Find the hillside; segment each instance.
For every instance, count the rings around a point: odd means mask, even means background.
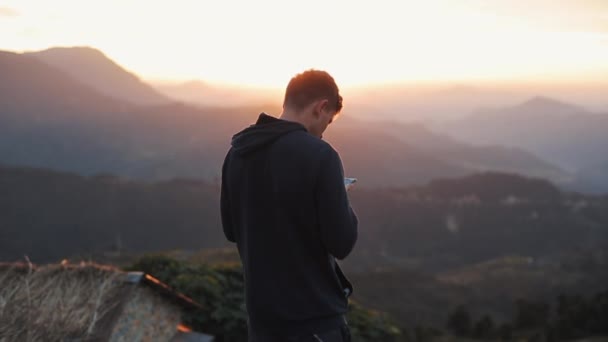
[[[478,172],[489,171],[497,171],[510,172],[548,179],[559,184],[572,181],[572,176],[558,167],[521,148],[506,147],[499,145],[476,145],[457,140],[445,134],[434,132],[421,123],[405,123],[394,121],[378,121],[366,123],[366,129],[384,133],[391,137],[410,145],[422,152],[457,166]]]
[[[219,211],[217,203],[218,186],[203,182],[183,180],[174,180],[150,184],[125,180],[111,175],[100,175],[88,178],[73,174],[40,169],[0,167],[0,213],[0,260],[15,260],[27,255],[35,262],[55,261],[71,255],[92,256],[124,249],[133,252],[157,251],[172,248],[187,248],[220,247],[227,244],[219,227]]]
[[[6,53],[0,65],[10,75],[0,80],[2,88],[7,90],[0,99],[0,134],[3,143],[0,152],[0,162],[11,164],[44,167],[90,175],[107,171],[123,176],[145,179],[164,179],[176,177],[200,178],[210,180],[218,177],[222,159],[228,149],[231,135],[255,121],[258,111],[254,108],[200,108],[178,103],[151,107],[134,107],[124,102],[110,99],[90,88],[77,82],[66,74],[28,56]],[[434,175],[440,176],[461,175],[467,171],[420,153],[397,142],[385,140],[379,133],[367,134],[367,138],[376,143],[369,145],[353,132],[338,135],[331,142],[343,148],[345,164],[353,166],[353,172],[370,186],[376,185],[409,184],[427,180]],[[377,172],[373,165],[383,161],[392,175]],[[395,157],[390,161],[381,159],[384,150]],[[371,147],[370,153],[364,153],[367,147]]]
[[[531,151],[537,155],[570,171],[575,171],[593,166],[605,158],[605,152],[608,148],[608,115],[589,112],[583,108],[544,97],[536,97],[516,106],[482,110],[468,117],[439,127],[442,131],[459,139],[478,144],[496,144],[521,148]]]
[[[153,180],[181,177],[206,179],[210,181],[218,177],[222,159],[228,149],[231,135],[252,123],[261,107],[198,107],[177,103],[140,107],[102,94],[101,88],[122,89],[121,79],[131,79],[140,89],[143,84],[98,51],[85,48],[75,49],[51,49],[36,55],[3,54],[1,67],[9,76],[0,81],[5,92],[0,100],[0,134],[3,144],[0,150],[0,162],[17,165],[44,167],[90,175],[101,172],[109,172],[128,177]],[[433,134],[421,128],[418,134],[412,134],[412,128],[406,126],[397,128],[390,123],[380,124],[375,128],[366,123],[345,115],[327,134],[327,140],[340,150],[348,173],[360,179],[363,186],[397,186],[421,184],[436,177],[457,177],[468,173],[489,170],[504,170],[561,181],[563,174],[553,166],[522,151],[511,150],[505,151],[498,147],[474,148]],[[77,72],[79,63],[69,73],[39,62],[40,58],[65,54],[77,59],[108,66],[113,71],[106,74],[115,76],[100,80],[83,71],[76,80],[70,75]]]
[[[581,189],[582,191],[591,192],[602,192],[603,189],[608,189],[608,160],[602,162],[598,162],[590,165],[581,169],[576,173],[575,184],[573,188]]]
[[[520,297],[547,298],[560,293],[586,293],[605,284],[608,261],[608,198],[577,195],[562,193],[548,182],[512,175],[488,173],[457,179],[435,181],[424,186],[388,189],[355,188],[348,194],[360,221],[358,242],[352,254],[340,263],[355,285],[354,298],[366,306],[388,312],[408,328],[421,324],[443,327],[448,311],[463,302],[475,312],[490,313],[497,319],[510,317],[514,300]],[[21,260],[25,254],[36,263],[62,260],[92,260],[125,265],[143,253],[163,251],[180,260],[217,263],[238,262],[235,246],[226,241],[220,226],[218,184],[182,179],[158,182],[134,181],[106,174],[89,177],[46,170],[2,166],[0,172],[0,238],[0,260]]]
[[[280,107],[280,100],[283,95],[281,91],[270,89],[248,88],[231,85],[223,85],[211,84],[198,80],[193,80],[179,83],[159,82],[152,82],[151,85],[161,93],[170,98],[180,101],[200,106],[231,107],[242,107],[262,105],[268,105],[271,107]]]
[[[169,103],[169,99],[142,81],[134,74],[126,70],[107,57],[99,50],[88,47],[59,47],[26,54],[64,72],[82,84],[86,84],[100,93],[113,98],[139,105],[157,105]]]
[[[515,175],[481,174],[460,179],[436,181],[422,187],[376,190],[359,188],[351,192],[351,200],[360,220],[360,235],[356,251],[345,263],[346,268],[356,271],[373,270],[380,266],[438,271],[513,254],[534,257],[562,254],[569,251],[602,249],[608,247],[608,198],[562,194],[555,187],[544,181],[523,178]],[[40,260],[50,260],[82,253],[102,253],[113,247],[118,238],[125,249],[140,252],[154,250],[215,248],[228,245],[219,227],[218,185],[200,181],[178,179],[158,182],[133,181],[110,175],[87,177],[47,170],[9,167],[0,167],[0,190],[4,195],[0,200],[0,210],[5,213],[0,219],[3,227],[0,252],[0,259],[20,258],[24,253]],[[24,210],[35,214],[25,215]]]
[[[0,119],[26,112],[40,119],[47,118],[54,119],[54,117],[78,113],[80,117],[96,113],[124,112],[130,108],[126,103],[103,96],[96,91],[64,73],[34,58],[10,52],[0,51],[0,71],[2,75],[0,82]]]
[[[366,110],[368,105],[359,103],[370,94],[357,91],[352,93],[352,98],[347,98],[349,104],[345,110],[345,115],[349,118],[341,119],[335,129],[331,128],[325,136],[331,141],[334,136],[342,134],[360,134],[364,136],[373,133],[374,138],[378,133],[391,141],[384,146],[406,144],[407,150],[416,149],[419,156],[424,155],[443,162],[450,168],[470,170],[474,172],[485,171],[499,171],[512,172],[549,179],[558,183],[570,182],[572,176],[550,163],[523,149],[496,145],[478,146],[460,141],[447,136],[430,131],[425,125],[416,122],[406,123],[395,120],[387,121],[382,113],[387,110],[378,108]],[[269,103],[280,98],[282,94],[276,94],[271,91],[263,91],[234,87],[222,87],[197,80],[178,84],[156,84],[155,87],[172,98],[186,102],[201,105],[211,104],[224,107],[237,106],[249,103]],[[395,106],[393,111],[405,115],[410,111],[420,115],[434,106],[444,106],[444,112],[455,101],[459,103],[468,103],[472,110],[473,106],[481,103],[478,95],[487,93],[460,87],[454,87],[430,93],[420,98],[414,95],[404,102],[417,101],[415,108],[407,105]],[[374,120],[365,119],[364,115],[374,115]],[[384,98],[384,93],[373,93],[377,97]],[[408,89],[415,94],[421,90],[415,89]],[[450,175],[456,176],[462,173],[457,172]],[[418,163],[415,158],[411,162]],[[390,91],[391,96],[397,96]]]

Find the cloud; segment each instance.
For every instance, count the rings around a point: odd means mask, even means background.
[[[0,17],[16,17],[20,15],[20,13],[16,10],[12,8],[8,7],[0,7]]]

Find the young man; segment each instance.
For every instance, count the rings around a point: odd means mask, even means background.
[[[226,156],[222,170],[221,213],[224,234],[229,241],[236,242],[244,272],[249,338],[249,342],[283,342],[310,341],[337,342],[350,341],[350,333],[346,322],[347,298],[354,290],[334,259],[344,259],[352,250],[356,242],[358,221],[350,206],[344,184],[343,167],[338,153],[327,143],[321,139],[323,133],[342,108],[342,99],[334,79],[324,71],[308,70],[292,78],[286,89],[282,113],[279,119],[262,113],[255,124],[234,135],[231,148]]]

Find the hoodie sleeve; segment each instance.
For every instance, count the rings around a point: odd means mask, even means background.
[[[222,169],[221,194],[220,202],[221,218],[224,233],[227,239],[232,242],[236,242],[232,220],[230,205],[229,194],[227,188],[227,182],[228,177],[227,172],[227,162],[229,158],[229,153],[225,158]]]
[[[329,147],[321,152],[321,160],[317,183],[316,194],[317,211],[322,242],[330,254],[340,260],[344,259],[352,250],[357,239],[357,234],[358,220],[349,203],[344,183],[344,176],[343,167],[339,155],[333,148]]]

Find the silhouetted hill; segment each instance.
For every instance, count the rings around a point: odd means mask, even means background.
[[[156,82],[151,85],[160,92],[173,99],[201,106],[234,107],[245,107],[257,106],[261,104],[271,104],[270,107],[280,107],[280,99],[283,94],[276,90],[230,86],[224,86],[215,84],[211,84],[198,80],[186,81],[188,82],[178,83]]]
[[[0,118],[4,123],[0,128],[3,144],[0,150],[0,161],[11,164],[44,167],[90,175],[101,172],[110,172],[124,176],[147,179],[164,179],[178,177],[213,179],[219,177],[221,163],[234,133],[255,121],[258,111],[252,108],[202,108],[177,103],[150,107],[134,107],[106,97],[75,81],[64,73],[30,57],[9,53],[10,59],[3,64],[8,72],[12,63],[25,66],[11,69],[11,77],[0,80],[1,86],[11,90],[0,101]],[[401,185],[424,182],[435,176],[444,177],[462,175],[468,171],[419,152],[394,139],[386,138],[381,132],[366,132],[363,125],[346,132],[338,133],[330,141],[340,147],[346,165],[352,165],[350,172],[368,186],[381,185]],[[41,94],[34,102],[22,94]],[[69,100],[73,98],[77,100],[75,107]]]
[[[413,82],[401,84],[393,84],[380,87],[362,87],[358,89],[345,89],[345,104],[353,111],[353,115],[369,121],[376,120],[395,120],[403,122],[412,122],[421,121],[427,124],[440,123],[464,118],[480,108],[506,108],[518,103],[522,103],[533,97],[559,99],[568,103],[578,103],[597,112],[608,112],[605,95],[608,85],[605,81],[569,82],[532,82],[523,80],[517,83],[509,82],[494,82],[490,81],[455,84],[448,82]]]
[[[501,106],[520,101],[528,97],[499,87],[467,84],[431,84],[423,82],[412,82],[408,84],[394,84],[383,87],[363,87],[359,89],[354,89],[345,94],[345,104],[352,109],[355,116],[368,121],[380,120],[384,121],[423,122],[427,124],[465,117],[479,107],[494,106]]]
[[[5,52],[0,55],[0,71],[3,75],[0,82],[0,162],[77,172],[87,175],[103,172],[112,172],[127,176],[147,178],[185,176],[211,179],[218,174],[219,155],[226,152],[230,135],[240,126],[228,123],[238,121],[223,109],[200,109],[175,103],[161,106],[149,107],[138,107],[103,95],[89,87],[76,81],[65,73],[29,56]],[[188,154],[193,150],[212,151],[217,158],[210,161],[205,159],[205,154],[197,155]],[[220,136],[224,141],[221,148],[206,143]]]
[[[165,104],[172,101],[141,80],[134,74],[126,70],[96,49],[88,47],[57,47],[41,51],[28,53],[26,55],[34,57],[66,73],[76,80],[93,88],[98,92],[111,97],[124,101],[140,105],[152,105]]]
[[[573,114],[583,113],[588,112],[582,107],[567,103],[547,97],[541,96],[536,96],[512,108],[513,114],[516,118],[518,115],[525,120],[545,120],[547,115],[557,117],[562,116],[567,117]],[[537,114],[537,117],[533,116]]]
[[[349,194],[360,220],[360,237],[356,251],[344,266],[358,270],[367,270],[379,267],[416,268],[426,270],[443,269],[513,254],[535,257],[579,250],[592,250],[608,246],[608,198],[561,194],[547,182],[503,174],[483,174],[460,179],[436,181],[426,186],[397,189],[355,189]],[[83,176],[46,170],[8,167],[0,167],[0,212],[4,213],[0,218],[0,259],[18,258],[26,252],[42,260],[83,253],[102,252],[120,236],[125,247],[133,251],[184,249],[198,249],[203,246],[218,247],[225,245],[218,218],[219,184],[190,180],[174,180],[150,183],[130,180],[110,175]]]
[[[0,84],[7,90],[0,99],[1,140],[4,144],[0,149],[0,161],[17,165],[26,165],[78,172],[87,175],[109,171],[123,176],[155,180],[177,177],[212,179],[219,177],[220,164],[229,146],[230,137],[236,132],[254,122],[261,107],[198,107],[177,103],[153,106],[134,106],[116,99],[112,99],[77,81],[66,73],[40,62],[31,56],[7,53],[2,65],[9,76],[0,80]],[[398,186],[424,183],[436,177],[455,177],[475,172],[492,170],[515,172],[560,182],[567,177],[559,169],[521,150],[496,147],[474,147],[430,132],[422,126],[387,123],[368,123],[353,118],[347,112],[329,131],[326,138],[339,149],[349,174],[360,179],[362,186]],[[133,77],[95,50],[83,48],[79,49],[53,49],[40,53],[44,55],[91,55],[114,68],[123,77]],[[98,87],[109,86],[113,89],[121,88],[119,77],[104,79],[106,83],[90,82]],[[86,78],[84,71],[80,78]]]
[[[515,175],[488,173],[452,180],[436,180],[425,186],[402,189],[370,190],[360,188],[350,194],[363,226],[370,227],[360,233],[359,253],[349,261],[349,265],[362,267],[388,263],[397,267],[421,267],[427,270],[461,264],[466,264],[513,254],[533,257],[561,253],[567,250],[590,250],[608,247],[608,202],[606,197],[592,197],[561,193],[551,184],[541,180],[530,179]]]
[[[26,112],[39,119],[47,118],[53,121],[53,117],[76,114],[82,117],[95,113],[120,112],[126,111],[130,106],[123,102],[101,95],[96,91],[64,73],[34,58],[10,52],[0,51],[0,89],[1,119],[13,114]]]
[[[608,197],[595,197],[561,193],[544,181],[503,174],[483,174],[463,178],[433,182],[426,186],[394,189],[352,189],[349,195],[360,222],[357,246],[349,257],[340,263],[355,285],[354,298],[372,307],[388,311],[402,323],[443,325],[449,308],[463,303],[500,317],[507,317],[513,300],[521,297],[539,298],[577,291],[592,291],[605,284],[608,261]],[[126,262],[131,258],[144,252],[168,251],[179,258],[237,260],[235,246],[224,239],[219,217],[219,184],[183,179],[158,182],[133,181],[107,174],[88,177],[48,170],[0,166],[0,260],[17,260],[26,255],[34,262],[56,261],[64,258]],[[216,252],[194,253],[209,248]]]
[[[576,175],[576,184],[572,187],[580,190],[588,192],[594,192],[596,193],[606,191],[605,189],[608,189],[608,160],[604,161],[582,168]]]
[[[381,113],[387,109],[363,110],[368,115],[381,116],[375,119],[363,121],[353,117],[353,113],[361,112],[362,108],[358,101],[358,97],[354,96],[348,100],[349,105],[344,114],[349,119],[343,120],[327,133],[327,138],[331,140],[342,133],[349,134],[383,135],[393,145],[407,144],[405,150],[410,151],[415,150],[418,156],[433,159],[435,164],[441,162],[448,167],[442,174],[455,175],[462,174],[461,170],[468,170],[473,172],[494,170],[512,172],[549,179],[560,183],[570,181],[572,177],[557,167],[520,148],[507,148],[500,146],[476,146],[464,143],[444,135],[433,133],[420,123],[406,123],[395,121],[383,121]],[[179,84],[156,84],[156,88],[173,98],[191,103],[233,107],[241,104],[277,101],[281,94],[274,94],[236,87],[220,87],[200,81],[191,81]],[[430,94],[438,98],[431,101],[426,97],[416,98],[419,112],[426,106],[443,106],[447,108],[454,102],[467,102],[470,106],[474,106],[473,98],[478,94],[479,90],[469,87],[454,87]],[[412,109],[407,106],[393,108],[396,112],[400,111],[404,114]],[[439,98],[446,97],[445,104],[437,103]],[[450,174],[449,169],[460,170]],[[386,164],[381,159],[379,164]],[[382,98],[383,94],[379,93],[378,97]],[[415,175],[412,179],[420,179]],[[374,144],[380,143],[374,140]],[[429,168],[435,171],[439,169]]]
[[[562,183],[571,181],[572,176],[552,164],[545,161],[533,154],[520,148],[506,147],[496,145],[478,146],[462,142],[444,134],[433,132],[421,123],[402,123],[394,121],[366,122],[365,129],[387,133],[391,136],[412,146],[424,153],[457,166],[478,172],[489,171],[496,171],[511,172],[531,176],[544,178],[558,183]]]
[[[547,202],[559,200],[561,196],[560,191],[552,184],[547,181],[540,179],[536,179],[524,178],[520,176],[501,173],[490,173],[477,174],[458,179],[439,179],[431,181],[427,186],[425,192],[435,197],[447,199],[455,199],[464,198],[468,196],[474,196],[484,202],[497,202],[514,198],[524,199],[527,201],[547,201]]]
[[[20,259],[26,254],[35,262],[54,260],[75,255],[88,256],[100,255],[105,252],[116,252],[121,248],[130,252],[156,251],[173,248],[185,248],[220,247],[226,245],[219,224],[219,215],[217,203],[218,186],[200,181],[172,180],[152,184],[130,181],[111,175],[100,175],[88,177],[42,169],[0,167],[0,213],[0,260]]]
[[[422,152],[410,144],[405,143],[394,137],[386,135],[383,131],[369,130],[366,125],[354,119],[345,117],[340,119],[340,126],[332,127],[324,137],[338,150],[343,160],[345,171],[349,177],[355,177],[359,178],[361,186],[367,187],[384,186],[383,187],[422,184],[435,177],[456,177],[468,174],[471,170],[445,161],[435,157],[431,154]]]
[[[547,98],[538,97],[516,106],[497,109],[481,110],[469,117],[443,126],[444,131],[459,139],[479,144],[497,144],[522,148],[529,150],[542,158],[554,163],[571,171],[577,171],[596,164],[605,158],[605,153],[608,148],[608,115],[591,113],[582,108]]]

